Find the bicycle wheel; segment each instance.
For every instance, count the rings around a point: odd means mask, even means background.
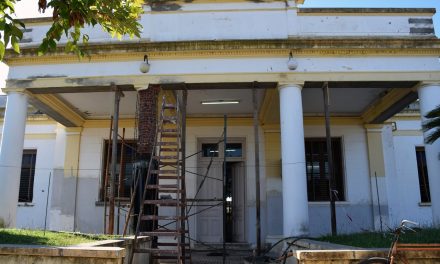
[[[362,261],[358,263],[360,264],[387,264],[389,263],[388,259],[379,257],[374,257],[364,260],[362,260]]]

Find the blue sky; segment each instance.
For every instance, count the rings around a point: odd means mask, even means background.
[[[301,7],[395,7],[416,7],[420,8],[425,7],[436,7],[438,13],[434,17],[434,23],[437,35],[440,37],[440,0],[305,0],[305,4]],[[17,11],[19,17],[24,17],[41,16],[37,11],[37,0],[23,0],[18,2]],[[7,72],[7,67],[0,62],[0,88],[4,86],[4,78],[6,78]],[[47,12],[44,16],[50,16]]]

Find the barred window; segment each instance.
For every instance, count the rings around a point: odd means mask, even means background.
[[[418,171],[419,185],[421,200],[421,202],[427,203],[431,202],[430,191],[429,186],[428,173],[426,161],[425,148],[423,147],[416,147],[416,154]]]
[[[115,192],[114,190],[115,197],[118,197],[122,200],[128,200],[131,196],[131,191],[134,175],[133,169],[134,161],[136,154],[136,141],[130,140],[125,140],[123,149],[122,147],[122,141],[118,141],[117,148],[117,167],[115,181]],[[104,144],[103,159],[103,164],[100,197],[102,202],[104,195],[103,189],[104,190],[105,175],[107,163],[107,154],[109,145],[111,146],[112,142],[105,140]],[[111,163],[111,155],[110,153],[108,168],[108,177],[110,177]],[[123,150],[123,155],[122,164],[121,163],[121,150]],[[121,169],[120,169],[122,165],[122,174],[120,176]]]
[[[35,170],[37,150],[23,150],[22,162],[20,179],[19,196],[18,202],[32,202],[33,198],[33,192],[34,182]]]
[[[308,193],[308,201],[329,201],[329,179],[328,160],[326,138],[305,138],[306,164],[307,183]],[[341,138],[332,138],[333,161],[335,185],[337,192],[337,200],[343,201],[345,200],[342,158],[342,153]]]

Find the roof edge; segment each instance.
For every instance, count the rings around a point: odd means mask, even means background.
[[[400,14],[409,13],[423,13],[436,14],[436,8],[299,8],[297,13],[304,13],[302,14],[313,13],[357,13],[355,14],[364,13],[362,14],[369,13],[379,13],[388,14],[392,13],[396,14],[396,13]]]

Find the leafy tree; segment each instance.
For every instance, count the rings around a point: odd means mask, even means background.
[[[47,8],[52,8],[52,24],[45,36],[38,49],[38,54],[41,55],[56,49],[57,44],[63,35],[67,38],[67,42],[65,46],[65,51],[78,54],[80,56],[84,56],[84,51],[79,44],[87,45],[89,39],[88,35],[81,32],[81,29],[88,26],[94,26],[98,24],[113,37],[120,39],[125,35],[131,38],[135,37],[140,37],[140,33],[142,28],[137,19],[143,13],[142,5],[144,0],[38,0],[38,7],[39,11],[44,13]],[[15,5],[19,0],[0,0],[0,61],[3,59],[6,47],[10,44],[15,52],[20,53],[19,43],[23,36],[23,31],[25,28],[25,24],[15,17]]]
[[[426,132],[432,130],[434,131],[427,136],[426,140],[426,143],[431,144],[433,143],[440,138],[440,105],[433,109],[424,116],[428,119],[423,123],[423,131]]]

